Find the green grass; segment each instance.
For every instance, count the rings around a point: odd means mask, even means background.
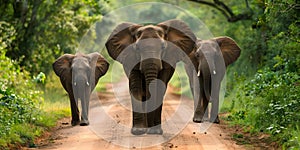
[[[111,61],[113,62],[110,62],[110,66],[109,69],[105,75],[101,77],[95,89],[95,91],[100,92],[104,92],[106,89],[106,84],[113,83],[120,81],[123,76],[125,75],[124,72],[123,68],[121,64],[115,61]]]
[[[45,87],[44,98],[44,103],[42,106],[42,110],[44,110],[46,112],[61,113],[65,115],[63,116],[70,116],[70,105],[69,98],[67,93],[63,88],[60,82],[58,77],[53,74],[50,74],[47,79],[47,82]]]
[[[169,83],[172,86],[178,89],[179,90],[174,91],[176,95],[177,94],[178,94],[186,96],[190,98],[192,98],[192,93],[190,89],[189,80],[189,79],[186,73],[184,68],[184,64],[182,63],[178,63],[176,67],[176,69]]]

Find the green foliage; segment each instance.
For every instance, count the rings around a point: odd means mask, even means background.
[[[183,63],[179,63],[176,65],[176,69],[174,73],[174,74],[170,80],[169,84],[170,83],[173,87],[175,87],[173,92],[176,94],[178,94],[186,96],[190,98],[192,98],[192,93],[190,89],[188,76],[187,75],[185,72],[184,65]]]
[[[101,14],[105,14],[109,11],[108,0],[102,0],[90,1],[85,0],[79,1],[64,1],[60,0],[56,1],[21,1],[7,0],[9,1],[0,0],[1,5],[0,20],[0,79],[1,90],[0,99],[1,104],[0,107],[1,116],[0,125],[0,148],[6,147],[7,144],[24,143],[28,141],[31,143],[35,137],[40,135],[44,129],[55,125],[58,118],[70,115],[68,95],[62,90],[61,84],[56,77],[53,81],[53,75],[48,76],[52,69],[51,65],[55,59],[65,53],[75,53],[83,34],[89,29],[90,25],[96,21],[101,19]]]
[[[264,3],[261,1],[256,1],[253,8],[257,9],[256,13],[257,21],[252,27],[251,32],[246,30],[247,34],[242,40],[238,40],[242,47],[242,55],[236,63],[231,69],[239,71],[235,74],[229,73],[230,80],[241,80],[238,82],[233,82],[229,84],[233,92],[226,98],[231,105],[227,103],[227,110],[231,110],[231,115],[227,118],[237,124],[245,125],[252,132],[259,132],[263,131],[269,133],[274,140],[279,140],[284,148],[299,148],[299,130],[300,118],[299,114],[300,108],[300,101],[299,70],[300,66],[299,35],[299,19],[296,15],[300,13],[295,7],[295,1],[287,1],[283,2],[278,0],[276,1],[267,1]],[[240,73],[243,68],[247,71],[247,67],[240,67],[249,65],[260,69],[253,76],[250,74]],[[253,62],[247,61],[247,57],[257,59]],[[237,31],[243,36],[244,32],[241,30]]]
[[[41,109],[48,113],[53,113],[58,115],[59,116],[69,116],[71,115],[69,98],[67,92],[64,90],[62,85],[61,85],[59,77],[56,76],[54,72],[51,73],[47,75],[46,84],[44,88],[44,102]]]
[[[8,145],[19,143],[24,144],[26,143],[33,144],[33,142],[35,137],[41,135],[45,128],[55,125],[57,118],[62,115],[57,114],[49,115],[49,113],[46,113],[41,110],[41,107],[44,101],[43,97],[43,93],[40,89],[39,84],[43,84],[46,78],[45,74],[41,72],[40,74],[33,78],[31,76],[29,72],[20,67],[18,62],[10,59],[5,56],[7,50],[5,49],[12,44],[14,37],[14,28],[1,28],[2,32],[4,30],[8,31],[2,35],[8,35],[4,37],[0,43],[0,89],[0,149],[7,148]]]
[[[285,73],[275,72],[268,69],[260,70],[255,74],[254,79],[247,81],[238,88],[242,89],[236,93],[236,102],[231,115],[227,118],[229,119],[248,126],[250,127],[252,132],[256,132],[263,131],[270,133],[274,138],[279,139],[282,144],[289,145],[294,145],[290,143],[292,139],[298,139],[290,133],[295,132],[299,133],[297,127],[300,123],[300,118],[299,114],[300,108],[300,94],[299,96],[300,90],[299,82],[300,77],[298,74],[290,72]]]
[[[5,52],[1,51],[0,60],[0,66],[1,70],[0,75],[1,76],[0,81],[1,88],[0,89],[0,131],[1,129],[0,138],[0,147],[4,146],[8,143],[21,142],[25,142],[21,139],[25,136],[24,132],[19,132],[15,129],[25,124],[33,124],[38,119],[39,107],[43,100],[41,91],[35,89],[35,85],[31,79],[29,73],[23,70],[21,70],[17,63],[4,56]]]
[[[38,75],[33,77],[34,82],[38,83],[39,84],[45,84],[46,76],[43,72],[40,72]]]
[[[51,70],[51,64],[56,58],[65,53],[74,53],[82,37],[92,23],[101,18],[101,14],[107,13],[109,8],[106,0],[86,1],[87,0],[75,1],[70,0],[66,1],[61,0],[33,1],[21,1],[7,0],[9,1],[0,0],[1,5],[0,20],[0,30],[1,36],[5,38],[7,34],[13,34],[14,38],[12,38],[13,44],[7,46],[7,51],[6,55],[15,60],[19,60],[21,66],[23,66],[32,73],[44,72],[47,73]],[[14,29],[13,32],[8,32],[7,29]]]

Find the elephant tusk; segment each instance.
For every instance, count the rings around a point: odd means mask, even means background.
[[[197,76],[199,77],[201,72],[199,71],[198,70]]]
[[[216,75],[216,71],[214,70],[213,69],[213,74]]]
[[[91,85],[89,83],[89,82],[86,82],[87,86]]]
[[[74,82],[74,86],[78,85],[76,84],[78,83]]]

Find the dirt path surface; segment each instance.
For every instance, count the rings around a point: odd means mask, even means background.
[[[173,149],[210,150],[245,149],[233,141],[232,141],[221,126],[216,124],[206,123],[197,124],[192,122],[193,101],[188,99],[171,93],[169,87],[164,100],[162,118],[162,127],[164,131],[164,135],[148,135],[134,136],[130,134],[131,122],[130,97],[128,91],[128,81],[126,80],[116,84],[108,85],[108,92],[95,94],[92,99],[90,105],[90,126],[77,126],[73,127],[66,123],[71,121],[69,119],[62,121],[59,129],[50,137],[51,141],[50,144],[38,147],[38,149],[50,149],[73,150],[88,150],[111,149],[147,149],[151,150],[158,149]]]

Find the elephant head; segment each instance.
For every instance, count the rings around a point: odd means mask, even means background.
[[[99,53],[95,52],[86,55],[81,53],[76,53],[75,55],[71,54],[65,54],[57,59],[53,64],[53,68],[56,75],[60,77],[60,81],[64,88],[68,93],[70,99],[72,116],[72,125],[77,125],[79,122],[78,100],[79,98],[81,101],[82,109],[80,125],[89,125],[88,116],[88,112],[90,95],[93,90],[97,84],[100,77],[104,75],[107,72],[109,65],[108,63]]]
[[[183,21],[177,20],[170,20],[154,25],[142,25],[131,23],[122,23],[117,26],[112,33],[106,43],[106,47],[110,56],[121,63],[129,79],[130,90],[132,97],[132,103],[134,103],[134,98],[140,101],[154,101],[154,103],[146,104],[146,115],[147,121],[142,117],[135,113],[136,109],[143,107],[133,104],[133,125],[132,134],[142,134],[145,132],[141,130],[135,130],[135,127],[138,122],[136,118],[142,118],[147,125],[139,125],[145,128],[160,125],[161,117],[161,107],[165,88],[155,87],[152,89],[162,89],[158,93],[155,90],[151,92],[150,83],[157,86],[156,79],[162,80],[165,86],[174,73],[175,64],[190,53],[191,53],[196,44],[195,45],[196,38],[191,30]],[[151,130],[148,134],[154,133],[161,134],[163,130],[159,129],[153,132]],[[155,106],[153,110],[149,108]],[[157,115],[149,114],[151,112]]]
[[[225,67],[225,68],[232,63],[237,60],[237,59],[240,55],[240,51],[241,51],[239,47],[234,40],[228,37],[218,37],[208,40],[198,40],[197,42],[197,46],[198,48],[194,54],[198,63],[197,69],[198,71],[197,73],[199,77],[202,70],[203,71],[210,70],[210,74],[214,74],[213,75],[217,74],[217,69],[216,65],[218,65],[218,72],[221,67],[219,66]]]
[[[142,25],[131,23],[123,23],[117,26],[111,35],[106,43],[106,45],[109,55],[114,59],[118,61],[123,64],[125,70],[128,74],[132,69],[136,69],[141,71],[146,77],[147,83],[150,83],[150,81],[157,78],[158,72],[162,70],[165,66],[163,61],[167,61],[172,67],[177,62],[181,60],[184,55],[188,55],[193,49],[195,45],[196,38],[188,26],[183,22],[179,20],[170,20],[154,25]],[[182,49],[181,53],[176,53],[174,49]]]
[[[237,60],[240,55],[241,49],[234,40],[228,37],[217,37],[212,39],[206,40],[197,40],[197,50],[193,52],[193,55],[189,55],[194,63],[200,83],[200,99],[199,97],[200,102],[195,102],[199,104],[195,110],[194,122],[201,122],[203,114],[206,109],[209,100],[212,101],[211,118],[211,122],[219,123],[218,115],[219,99],[220,85],[226,71],[226,67]]]

